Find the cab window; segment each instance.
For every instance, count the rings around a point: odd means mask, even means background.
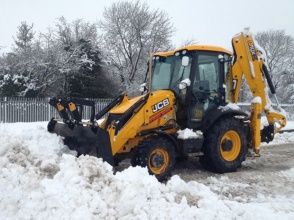
[[[196,84],[198,83],[201,87],[198,88],[204,90],[208,92],[214,92],[218,90],[219,86],[219,66],[218,55],[216,54],[199,54],[198,59],[198,74],[196,74],[196,78],[195,82]]]

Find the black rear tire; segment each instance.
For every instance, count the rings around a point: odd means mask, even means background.
[[[237,119],[233,118],[225,118],[216,122],[207,132],[205,136],[204,147],[203,151],[205,155],[199,160],[203,167],[208,170],[213,172],[220,173],[233,172],[240,168],[242,163],[246,158],[247,153],[247,149],[246,130],[243,122]]]
[[[212,168],[209,160],[207,156],[204,155],[199,157],[199,162],[204,169],[211,172],[214,172],[213,168]]]
[[[136,166],[147,167],[149,173],[156,176],[159,181],[163,181],[167,180],[170,176],[175,164],[175,149],[174,145],[171,141],[166,138],[162,137],[155,136],[147,140],[145,140],[138,145],[135,153],[131,161],[132,166]]]

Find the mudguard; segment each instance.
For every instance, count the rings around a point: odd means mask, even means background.
[[[243,116],[247,119],[249,119],[249,115],[240,109],[240,110],[228,108],[225,108],[225,106],[221,107],[219,107],[208,110],[204,116],[204,117],[201,124],[201,129],[204,133],[205,132],[219,119],[225,117],[231,117],[236,116],[238,115]]]

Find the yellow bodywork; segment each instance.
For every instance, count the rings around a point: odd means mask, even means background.
[[[115,136],[115,127],[116,125],[114,121],[107,129],[109,134],[112,150],[113,155],[124,152],[128,152],[138,144],[144,137],[138,135],[142,132],[153,129],[168,125],[174,125],[169,129],[165,132],[169,132],[176,133],[175,125],[175,111],[174,107],[176,99],[172,91],[166,90],[159,90],[150,93],[147,103],[135,110],[135,113],[117,134]],[[132,106],[144,96],[141,96],[130,99],[126,96],[125,96],[120,104],[113,108],[109,113],[112,114],[123,114]],[[157,104],[162,102],[164,100],[168,100],[168,104],[164,105],[160,110],[154,111],[154,106]]]
[[[238,102],[243,77],[245,77],[247,83],[252,93],[254,98],[260,97],[260,102],[256,102],[252,103],[251,110],[251,117],[250,124],[252,132],[252,136],[253,148],[258,155],[261,141],[260,129],[261,125],[261,116],[262,112],[265,112],[269,124],[273,124],[278,123],[279,127],[276,127],[275,132],[277,132],[283,128],[286,124],[286,117],[281,113],[277,112],[273,110],[270,105],[270,101],[267,95],[266,87],[262,70],[262,67],[265,61],[261,58],[260,53],[256,48],[252,36],[248,34],[241,33],[233,37],[232,41],[235,51],[234,64],[233,64],[229,75],[227,80],[229,87],[229,93],[231,102]]]

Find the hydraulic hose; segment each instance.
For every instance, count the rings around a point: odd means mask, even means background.
[[[264,64],[263,63],[262,70],[265,76],[271,92],[273,95],[276,94],[275,88],[274,86],[268,70],[266,65]]]

